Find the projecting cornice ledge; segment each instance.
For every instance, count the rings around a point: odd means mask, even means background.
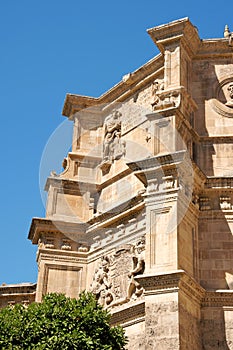
[[[48,232],[52,233],[61,232],[61,233],[69,235],[69,237],[73,236],[82,235],[86,232],[88,225],[85,223],[79,222],[81,223],[75,222],[68,222],[59,220],[55,220],[38,218],[33,218],[31,224],[29,231],[28,238],[29,239],[31,240],[33,244],[38,244],[38,241],[42,232]]]
[[[198,284],[196,281],[183,270],[176,270],[174,271],[168,271],[167,273],[140,275],[136,276],[135,279],[142,285],[145,290],[145,296],[158,294],[165,293],[182,292],[193,300],[200,305],[204,299],[206,290]]]
[[[73,119],[75,113],[80,111],[86,109],[97,106],[102,106],[105,110],[107,105],[111,105],[115,103],[120,103],[124,101],[134,94],[140,89],[145,86],[150,82],[154,81],[155,77],[164,70],[164,61],[163,56],[159,54],[133,72],[128,73],[123,76],[121,81],[114,86],[99,97],[93,97],[80,95],[76,94],[72,94],[68,93],[66,96],[62,113],[63,115]]]
[[[181,19],[162,25],[154,27],[155,28],[148,29],[148,33],[161,52],[164,53],[167,47],[176,42],[181,42],[186,49],[190,52],[190,55],[194,55],[198,48],[201,42],[196,27],[189,21],[188,17]]]
[[[186,151],[182,150],[176,152],[147,158],[133,162],[127,163],[127,165],[134,173],[144,184],[145,185],[149,184],[147,183],[150,178],[154,178],[157,173],[161,175],[166,173],[166,170],[171,169],[176,169],[184,160],[185,155]]]

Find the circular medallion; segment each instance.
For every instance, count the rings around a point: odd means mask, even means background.
[[[217,86],[215,86],[214,90],[214,94],[216,97],[211,100],[211,104],[213,109],[219,114],[225,117],[232,118],[233,118],[233,76],[228,76],[228,77],[219,82],[218,82]]]

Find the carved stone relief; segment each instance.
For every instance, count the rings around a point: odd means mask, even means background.
[[[102,257],[99,268],[97,268],[94,275],[92,284],[90,289],[95,295],[100,304],[106,307],[112,307],[120,305],[130,301],[138,300],[143,294],[143,289],[139,283],[135,280],[135,276],[144,273],[145,267],[145,258],[144,254],[145,250],[145,239],[143,235],[135,244],[129,244],[118,247],[111,256],[106,256]]]
[[[163,90],[164,90],[164,81],[162,79],[158,79],[154,81],[152,85],[152,99],[153,97],[152,107],[155,108],[155,106],[162,104],[158,94]]]
[[[142,295],[143,291],[143,289],[140,284],[136,281],[134,277],[140,274],[143,274],[145,269],[145,238],[143,237],[142,239],[133,246],[132,258],[133,266],[129,274],[129,276],[131,279],[129,284],[127,298],[128,300],[132,299],[135,300]]]
[[[99,268],[95,271],[95,273],[91,287],[91,291],[95,294],[97,299],[101,305],[106,306],[107,306],[112,302],[114,298],[113,294],[111,290],[112,285],[110,275],[109,269],[110,265],[110,260],[107,256],[103,256],[101,260],[101,264]]]
[[[221,82],[217,83],[215,87],[213,87],[213,94],[216,98],[212,98],[211,103],[213,109],[219,114],[225,117],[232,118],[233,118],[233,76],[228,76],[228,77],[222,80]]]
[[[227,90],[229,92],[229,96],[228,101],[224,104],[227,106],[232,108],[233,106],[233,82],[232,82],[228,85]]]
[[[111,166],[111,165],[113,161],[121,158],[125,153],[125,144],[121,139],[121,119],[122,115],[119,111],[115,110],[114,110],[111,115],[107,117],[104,123],[103,130],[104,128],[103,154],[103,160],[100,166],[103,170]]]
[[[154,111],[158,110],[172,107],[176,107],[178,106],[180,102],[180,98],[181,94],[180,91],[176,90],[164,90],[164,84],[163,80],[155,80],[155,81],[152,86],[152,102],[151,104]]]
[[[131,253],[132,246],[130,245],[120,246],[115,252],[113,256],[112,272],[113,280],[113,285],[114,293],[116,297],[115,303],[120,304],[126,302],[127,292],[129,281],[129,279],[128,275],[129,275],[132,262],[132,258]]]

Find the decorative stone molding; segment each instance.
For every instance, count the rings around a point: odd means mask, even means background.
[[[219,200],[220,206],[221,209],[224,210],[232,210],[232,208],[231,197],[227,196],[220,196]]]
[[[205,221],[222,220],[227,220],[227,222],[233,222],[233,210],[230,211],[230,210],[225,211],[221,210],[209,210],[207,211],[201,211],[199,212],[199,216],[200,220]]]
[[[217,177],[207,178],[205,184],[205,188],[210,189],[222,189],[220,188],[227,189],[233,189],[233,178],[232,176],[230,177]]]
[[[78,252],[83,252],[85,253],[89,251],[90,249],[90,247],[87,242],[79,242],[78,245]]]
[[[178,291],[179,289],[178,284],[180,279],[184,273],[183,269],[173,272],[165,274],[148,275],[138,276],[134,278],[143,286],[143,287],[145,291],[145,296],[152,294],[168,293]]]
[[[158,47],[160,51],[164,53],[166,49],[171,47],[172,45],[176,47],[176,46],[181,45],[180,42],[182,42],[182,47],[184,47],[191,56],[195,53],[200,44],[200,41],[196,27],[193,26],[187,17],[182,19],[171,22],[169,24],[153,27],[155,28],[148,29],[148,32],[154,42]]]
[[[199,207],[201,211],[211,210],[212,209],[211,207],[211,203],[210,198],[206,197],[200,197],[199,200]]]
[[[51,239],[47,238],[44,245],[46,247],[44,248],[51,249],[55,249],[54,239]]]
[[[179,186],[179,180],[178,175],[176,169],[175,171],[174,169],[173,174],[166,176],[161,176],[163,177],[158,176],[157,178],[148,180],[147,183],[148,183],[147,190],[147,194],[151,194],[159,192],[165,192],[176,189],[177,190]],[[173,172],[168,172],[171,173]]]
[[[120,205],[110,209],[110,210],[95,216],[88,222],[89,226],[87,230],[86,231],[87,233],[95,231],[101,229],[101,228],[110,226],[110,225],[118,223],[120,224],[124,218],[128,218],[133,217],[141,212],[144,207],[144,203],[143,198],[141,194],[140,194],[128,201],[120,204]]]
[[[198,304],[201,305],[202,302],[206,292],[204,288],[200,286],[200,285],[196,280],[191,277],[186,273],[185,272],[182,276],[182,277],[179,282],[179,286],[180,290],[186,294],[187,296]]]
[[[135,278],[138,280],[145,290],[145,296],[156,294],[167,293],[171,293],[181,291],[183,292],[199,304],[201,303],[205,294],[205,289],[201,287],[198,283],[183,270],[178,270],[176,271],[172,271],[165,274],[148,275],[138,276]]]
[[[0,308],[6,307],[8,306],[12,306],[16,304],[21,304],[25,306],[35,301],[36,291],[37,284],[29,283],[22,283],[18,284],[4,284],[0,285]]]
[[[72,250],[71,243],[69,239],[63,239],[62,242],[61,249],[64,250]]]
[[[129,305],[130,304],[122,305],[119,310],[119,308],[113,309],[111,311],[111,325],[114,325],[121,324],[125,326],[128,325],[136,324],[145,320],[145,302],[143,301],[139,301]]]
[[[39,253],[38,262],[39,264],[41,260],[45,261],[49,261],[54,263],[57,262],[65,263],[69,263],[86,264],[87,262],[87,254],[83,252],[77,252],[79,253],[69,251],[65,253],[66,252],[61,251],[57,251],[57,253],[55,254],[51,252],[50,254],[47,250],[43,250]],[[70,253],[71,255],[67,254]]]
[[[43,219],[37,218],[33,218],[30,228],[29,234],[28,237],[32,242],[33,244],[37,244],[39,240],[42,236],[51,235],[64,235],[69,237],[69,238],[73,237],[76,238],[77,234],[80,239],[84,236],[87,229],[88,225],[87,223],[68,222],[60,220]]]
[[[160,186],[160,182],[164,182],[164,184],[161,188],[165,189],[172,185],[173,189],[177,184],[176,179],[172,178],[172,181],[170,176],[176,176],[177,172],[177,167],[183,162],[185,155],[185,151],[177,151],[177,152],[166,154],[166,155],[150,157],[136,162],[127,163],[128,166],[141,181],[147,186],[151,179],[151,186],[153,187],[153,191],[157,191],[159,187],[158,188],[158,183]],[[154,180],[156,184],[152,184]]]
[[[233,291],[231,290],[222,290],[224,291],[218,290],[220,291],[206,291],[205,296],[202,301],[202,307],[216,307],[233,306]]]

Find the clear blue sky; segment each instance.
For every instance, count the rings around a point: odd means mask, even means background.
[[[199,30],[200,38],[211,38],[222,37],[225,24],[233,31],[232,7],[215,0],[210,2],[201,0],[191,1],[120,0],[116,1],[44,0],[37,1],[21,0],[0,1],[0,44],[1,48],[0,63],[1,137],[1,192],[0,211],[1,215],[0,264],[0,283],[35,282],[37,277],[36,249],[27,238],[28,232],[32,217],[44,217],[44,208],[41,198],[39,186],[39,167],[43,150],[49,137],[64,119],[61,114],[64,99],[67,92],[94,96],[98,96],[113,86],[127,73],[133,71],[153,57],[158,52],[146,31],[148,28],[187,16]]]

